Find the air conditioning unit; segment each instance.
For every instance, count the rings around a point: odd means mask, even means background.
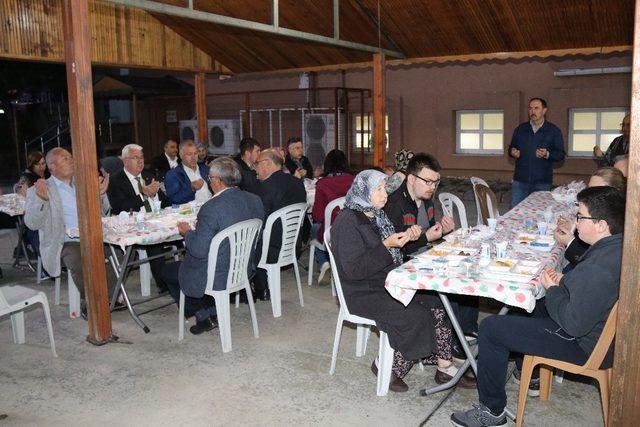
[[[335,148],[335,136],[338,131],[338,148],[344,150],[345,141],[344,134],[345,121],[342,112],[338,117],[338,123],[335,122],[335,115],[331,113],[325,113],[321,114],[315,113],[306,113],[303,118],[303,142],[306,156],[314,167],[322,167],[326,154],[331,150]]]
[[[207,121],[208,123],[208,141],[199,141],[198,134],[197,120],[184,120],[179,122],[180,140],[182,142],[189,139],[206,144],[208,155],[216,156],[231,155],[235,154],[239,149],[239,144],[240,140],[239,133],[240,125],[238,119],[211,119]]]

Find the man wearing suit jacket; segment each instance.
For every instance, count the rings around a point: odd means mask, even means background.
[[[65,149],[57,147],[49,151],[46,156],[46,160],[51,176],[47,179],[39,179],[32,187],[28,189],[25,208],[25,223],[31,230],[39,230],[40,242],[40,250],[43,267],[53,278],[61,275],[61,261],[69,270],[81,296],[84,300],[84,288],[79,237],[71,237],[70,230],[78,229],[78,216],[73,174],[74,168],[72,155]],[[107,215],[110,208],[106,193],[109,182],[108,173],[100,182],[100,200],[103,215]],[[107,280],[110,296],[115,289],[116,279],[112,269],[107,267]]]
[[[189,329],[192,334],[197,335],[217,327],[217,318],[213,298],[204,294],[207,284],[208,256],[211,241],[217,233],[239,222],[251,219],[263,219],[264,211],[259,196],[237,189],[241,181],[241,175],[237,164],[230,158],[218,158],[212,161],[208,175],[214,196],[200,208],[197,218],[196,229],[191,229],[188,223],[182,222],[178,223],[179,232],[184,238],[186,253],[183,261],[167,264],[164,270],[164,276],[170,292],[177,304],[179,304],[180,289],[185,295],[185,317],[196,316],[197,323]],[[213,289],[218,290],[225,290],[230,258],[228,242],[223,242],[218,253]],[[250,270],[255,269],[255,255],[250,261]],[[254,272],[249,271],[249,278]]]
[[[153,158],[151,164],[151,168],[155,175],[157,180],[164,181],[166,173],[180,164],[181,160],[178,156],[178,145],[175,139],[169,138],[165,143],[163,153]]]
[[[144,160],[143,147],[136,144],[128,144],[122,150],[122,157],[124,168],[110,177],[110,183],[107,193],[113,214],[117,216],[120,212],[141,211],[152,212],[151,203],[159,203],[163,208],[171,204],[160,188],[160,184],[153,177],[151,173],[144,171]],[[162,271],[165,262],[163,257],[154,259],[149,262],[154,279],[160,292],[166,291],[167,287],[162,278]],[[147,245],[143,246],[149,257],[163,253],[163,244],[157,245]]]
[[[242,177],[241,189],[258,195],[259,182],[254,169],[254,165],[260,153],[261,147],[258,141],[250,137],[242,138],[239,148],[241,153],[234,157],[234,159],[239,166]]]
[[[297,203],[306,203],[306,191],[302,180],[290,174],[282,172],[283,161],[278,152],[272,149],[268,149],[261,152],[255,164],[256,171],[261,184],[258,194],[262,200],[265,212],[264,219],[265,223],[268,216],[279,209]],[[278,221],[274,226],[270,236],[269,249],[267,256],[267,262],[276,262],[282,243],[282,226]],[[263,269],[258,268],[253,282],[256,295],[260,300],[270,300],[268,287],[267,272]],[[262,248],[261,241],[258,248]]]
[[[306,178],[313,179],[314,175],[313,167],[307,157],[303,155],[303,143],[301,137],[291,137],[287,143],[287,149],[288,153],[285,160],[285,166],[291,174],[300,179]]]
[[[194,200],[200,204],[205,203],[211,196],[208,186],[208,168],[203,164],[198,164],[197,148],[193,141],[186,141],[180,144],[180,155],[182,163],[168,172],[165,177],[165,187],[167,195],[173,204],[183,204]]]

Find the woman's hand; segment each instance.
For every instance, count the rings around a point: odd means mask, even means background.
[[[413,241],[418,240],[422,232],[422,228],[418,225],[414,225],[409,228],[409,229],[405,230],[405,233],[407,233],[409,237],[409,241]]]
[[[386,238],[382,243],[388,248],[401,248],[410,240],[407,232],[403,232],[399,233],[395,233]]]

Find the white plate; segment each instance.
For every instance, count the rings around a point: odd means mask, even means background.
[[[517,260],[513,259],[497,259],[491,261],[487,267],[488,270],[494,272],[509,272],[513,267],[517,265]],[[509,265],[500,265],[501,263],[505,263]]]

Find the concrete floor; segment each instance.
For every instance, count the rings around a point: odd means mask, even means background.
[[[438,404],[445,394],[427,397],[417,395],[420,388],[433,385],[434,366],[422,371],[415,367],[405,378],[411,389],[406,393],[375,397],[375,378],[368,369],[377,352],[378,338],[372,334],[365,357],[355,358],[355,329],[344,327],[335,376],[328,375],[338,307],[328,287],[307,287],[303,276],[304,307],[300,307],[291,270],[283,272],[283,313],[281,318],[273,318],[269,302],[256,303],[261,338],[253,339],[248,306],[232,309],[233,352],[222,354],[218,330],[193,337],[188,331],[183,342],[177,342],[177,307],[171,306],[143,316],[152,331],[148,335],[139,329],[126,312],[113,313],[113,329],[120,341],[97,348],[85,341],[87,323],[81,319],[69,319],[65,290],[61,306],[53,305],[53,282],[48,281],[39,287],[48,294],[52,312],[58,359],[51,359],[42,310],[32,309],[26,316],[26,345],[13,344],[9,316],[0,319],[0,425],[241,425],[260,426],[283,425],[377,425],[418,426]],[[525,423],[529,426],[602,426],[599,392],[596,386],[569,378],[559,385],[554,383],[551,400],[547,403],[533,397],[528,400]],[[0,237],[0,264],[5,272],[1,285],[14,284],[36,286],[33,274],[9,268],[10,253],[15,243],[15,232],[1,232]],[[451,411],[465,409],[477,402],[477,391],[456,389],[425,424],[431,426],[447,426]],[[507,387],[509,405],[515,409],[518,387],[509,380]],[[128,284],[134,299],[141,298],[134,273]],[[168,296],[154,302],[168,301]]]

